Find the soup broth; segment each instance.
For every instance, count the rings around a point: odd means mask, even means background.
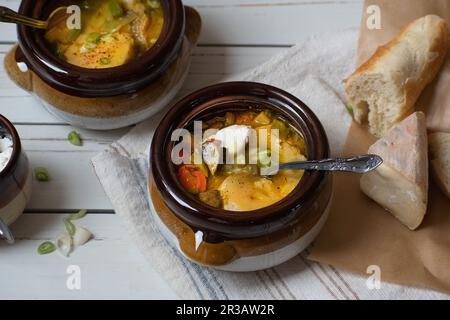
[[[305,142],[301,134],[283,118],[267,110],[258,111],[228,112],[221,117],[216,117],[203,122],[203,133],[210,129],[218,130],[214,136],[204,139],[202,145],[202,150],[193,150],[201,153],[203,162],[199,164],[184,164],[178,167],[178,177],[179,181],[186,191],[196,195],[201,201],[211,206],[232,211],[250,211],[260,209],[271,205],[281,200],[292,192],[299,183],[303,175],[303,171],[297,170],[280,170],[277,174],[270,176],[261,176],[261,168],[268,166],[261,161],[260,153],[269,151],[261,151],[258,143],[257,148],[257,164],[219,164],[211,160],[211,155],[216,154],[217,150],[208,151],[219,139],[226,140],[225,135],[234,135],[234,147],[240,147],[248,152],[250,147],[245,133],[254,128],[256,135],[266,134],[270,136],[271,130],[278,129],[278,137],[275,141],[278,145],[279,162],[282,163],[306,160],[307,150]],[[226,152],[227,146],[221,143],[220,147]],[[270,150],[270,137],[267,138],[269,145],[266,150]]]
[[[164,11],[160,0],[86,0],[74,3],[80,5],[81,11],[81,29],[68,29],[65,21],[46,32],[45,38],[57,56],[73,65],[90,69],[109,68],[123,65],[139,57],[153,46],[160,36],[164,23]]]

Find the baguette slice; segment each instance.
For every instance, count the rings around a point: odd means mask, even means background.
[[[446,195],[450,198],[450,133],[434,133],[429,135],[430,153],[430,161],[433,173],[435,180],[440,186]]]
[[[379,48],[372,57],[349,77],[344,83],[348,104],[353,110],[355,120],[361,124],[368,122],[371,134],[379,138],[385,134],[388,129],[414,112],[414,106],[424,88],[435,78],[445,59],[449,46],[448,23],[436,15],[428,15],[412,22],[399,35],[386,45]]]
[[[376,154],[382,157],[385,162],[376,170],[361,177],[360,185],[363,192],[392,214],[405,225],[412,230],[418,228],[422,222],[427,210],[428,194],[428,156],[426,122],[423,112],[416,112],[389,130],[385,136],[370,147],[369,153]]]

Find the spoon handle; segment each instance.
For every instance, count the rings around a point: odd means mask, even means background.
[[[367,173],[374,170],[383,163],[382,158],[376,155],[364,155],[362,156],[353,157],[347,158],[343,158],[329,159],[313,161],[292,162],[290,163],[280,164],[280,169],[299,169],[317,171],[336,171],[358,173]]]
[[[0,22],[2,22],[20,24],[36,28],[42,29],[46,29],[47,27],[47,22],[22,15],[6,7],[2,6],[0,6]]]

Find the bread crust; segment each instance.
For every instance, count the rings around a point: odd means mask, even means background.
[[[444,62],[448,52],[450,41],[448,31],[448,23],[443,19],[434,15],[429,15],[416,20],[407,25],[396,37],[386,44],[379,47],[369,60],[364,63],[352,74],[343,82],[347,97],[350,103],[349,85],[362,75],[372,73],[377,65],[383,62],[395,47],[400,45],[408,33],[412,31],[418,24],[423,23],[432,24],[433,28],[427,32],[427,38],[431,41],[428,53],[431,56],[435,54],[436,58],[430,59],[423,67],[419,77],[416,79],[409,78],[404,80],[404,87],[400,88],[404,94],[403,103],[398,106],[399,112],[399,116],[396,122],[399,122],[414,112],[415,105],[420,95],[427,85],[435,78]],[[355,112],[355,120],[362,125],[367,119],[367,113]],[[357,106],[352,107],[357,109]]]
[[[440,140],[447,139],[450,141],[450,133],[430,133],[428,137],[430,149],[430,160],[432,172],[433,179],[447,197],[450,199],[450,186],[443,180],[446,178],[450,180],[449,173],[444,171],[442,160],[439,156],[440,152],[436,150],[442,147]],[[446,155],[450,158],[450,154]]]

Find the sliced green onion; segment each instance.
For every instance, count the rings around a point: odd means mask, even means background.
[[[114,31],[118,28],[118,24],[119,25],[117,20],[106,20],[103,24],[101,28],[102,33],[103,32],[107,32],[109,33]]]
[[[76,231],[76,227],[75,226],[71,221],[71,220],[67,218],[68,219],[64,219],[64,223],[67,231],[70,236],[73,237]]]
[[[74,130],[70,132],[68,136],[68,140],[72,145],[77,146],[82,146],[82,141],[80,135]]]
[[[68,220],[72,221],[75,220],[79,220],[85,217],[87,213],[87,210],[85,209],[81,210],[78,213],[69,215]]]
[[[159,1],[151,0],[147,0],[147,4],[150,8],[155,9],[161,8],[160,7],[161,5]]]
[[[97,32],[91,32],[86,38],[85,42],[88,43],[95,43],[99,42],[101,38],[101,34]]]
[[[38,167],[34,169],[34,174],[37,181],[43,182],[47,182],[50,180],[50,176],[48,171],[46,168],[42,167]]]
[[[55,251],[56,249],[56,247],[54,243],[50,241],[45,241],[47,242],[42,243],[38,248],[37,252],[41,255],[49,254]]]
[[[353,107],[349,104],[347,104],[346,107],[349,113],[353,114]]]
[[[112,61],[108,58],[104,57],[100,59],[100,63],[103,65],[109,65],[111,62]]]
[[[118,17],[123,16],[124,12],[122,7],[120,3],[118,1],[114,0],[110,0],[109,3],[109,8],[111,13],[113,17]]]
[[[102,41],[109,43],[114,41],[115,40],[114,36],[110,33],[107,34],[102,36]]]
[[[278,119],[274,119],[272,122],[272,128],[274,129],[278,129],[279,131],[279,136],[281,139],[285,139],[287,137],[288,133],[288,125],[286,125],[283,121]]]

